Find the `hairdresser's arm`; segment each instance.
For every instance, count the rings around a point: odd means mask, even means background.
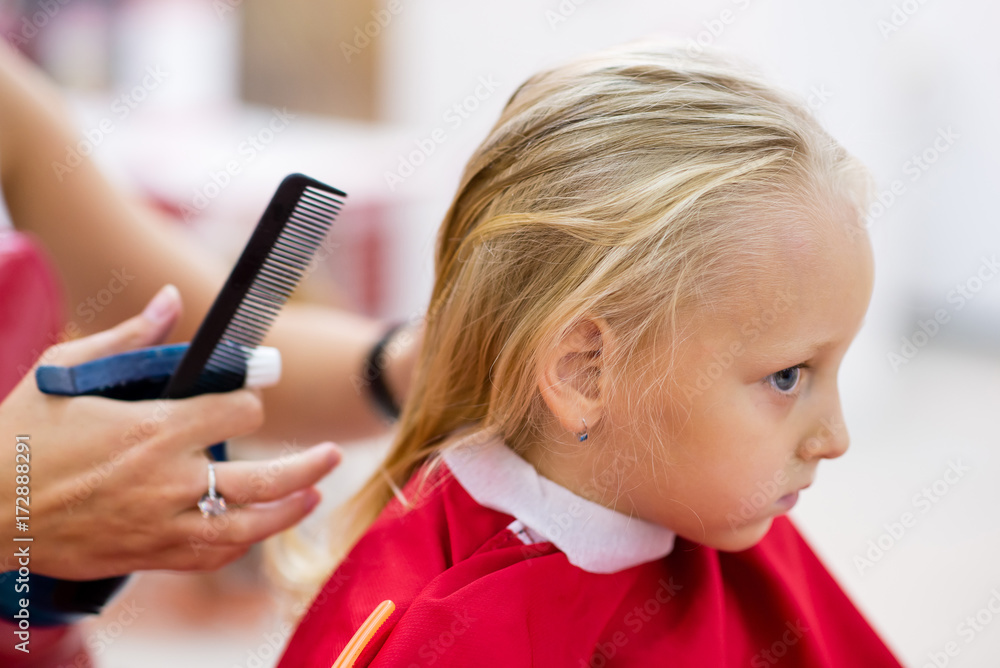
[[[69,334],[85,334],[110,327],[135,312],[165,283],[178,285],[187,308],[170,340],[190,340],[229,271],[217,257],[203,251],[180,233],[122,198],[88,159],[65,172],[67,149],[79,140],[58,90],[38,71],[3,44],[0,48],[0,179],[15,227],[37,234],[56,262],[68,294]],[[308,441],[323,438],[347,439],[378,433],[386,427],[351,381],[361,368],[366,353],[382,332],[382,324],[334,310],[288,305],[266,342],[282,350],[284,370],[282,383],[263,394],[269,415],[264,431],[267,436]],[[390,387],[403,393],[406,377],[397,370],[389,373]],[[109,303],[101,305],[89,300],[109,289],[117,294]],[[400,366],[408,368],[409,353],[403,353]]]

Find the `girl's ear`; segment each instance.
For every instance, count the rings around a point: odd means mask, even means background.
[[[550,351],[541,355],[538,387],[542,397],[551,412],[568,432],[578,433],[585,430],[584,423],[591,429],[597,425],[604,413],[609,393],[606,386],[609,376],[605,367],[609,349],[613,342],[610,326],[604,318],[583,318],[574,323]]]

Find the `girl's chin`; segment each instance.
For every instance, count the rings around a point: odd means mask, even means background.
[[[739,552],[752,548],[764,538],[770,529],[774,518],[769,516],[764,518],[735,527],[727,526],[710,535],[704,536],[699,540],[693,537],[688,539],[714,549],[727,552]]]

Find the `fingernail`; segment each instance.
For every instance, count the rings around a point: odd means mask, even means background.
[[[314,488],[311,488],[305,492],[306,497],[304,501],[304,506],[307,513],[312,511],[319,503],[321,499],[320,493]]]
[[[325,462],[328,468],[332,468],[338,464],[341,460],[341,451],[333,442],[325,442],[314,446],[323,453]]]
[[[155,324],[163,324],[173,317],[177,309],[176,307],[180,297],[179,292],[174,285],[168,284],[159,290],[155,296],[147,305],[142,313],[142,317]]]

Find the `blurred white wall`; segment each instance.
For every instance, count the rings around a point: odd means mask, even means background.
[[[983,259],[1000,250],[1000,224],[990,208],[1000,137],[993,120],[999,99],[1000,52],[991,34],[1000,6],[983,1],[958,3],[848,0],[836,4],[767,0],[716,0],[709,2],[630,0],[515,0],[499,5],[428,0],[385,15],[366,48],[380,48],[383,123],[370,125],[301,116],[281,139],[213,204],[213,217],[250,216],[264,203],[273,183],[297,163],[327,165],[320,170],[354,192],[399,210],[389,250],[392,293],[384,314],[398,317],[420,307],[429,292],[433,235],[455,187],[463,163],[488,130],[511,92],[534,71],[589,51],[653,34],[730,50],[758,65],[776,82],[815,102],[818,116],[839,140],[868,164],[877,178],[881,199],[872,210],[872,234],[878,257],[878,286],[869,319],[882,325],[884,354],[900,348],[927,315],[942,307],[952,316],[930,343],[975,341],[1000,348],[1000,281],[987,283],[958,310],[948,293],[974,276]],[[110,171],[162,196],[187,201],[238,146],[242,131],[260,121],[235,117],[239,8],[220,13],[209,0],[145,0],[126,3],[115,24],[115,91],[127,90],[153,65],[172,73],[97,152]],[[439,128],[445,137],[409,176],[390,184],[385,178]],[[80,111],[83,129],[109,112],[103,98]],[[322,126],[342,141],[314,141]],[[456,112],[453,107],[471,102],[474,112]]]
[[[911,334],[918,314],[948,305],[947,295],[957,282],[969,279],[979,267],[982,255],[1000,251],[1000,221],[990,201],[1000,172],[996,159],[1000,145],[994,112],[1000,100],[1000,54],[995,35],[1000,6],[983,1],[950,3],[847,0],[833,4],[783,0],[727,0],[708,2],[629,0],[517,0],[489,5],[448,0],[430,0],[405,7],[380,36],[385,50],[384,115],[397,122],[412,126],[417,134],[441,126],[447,109],[473,92],[480,77],[492,77],[501,85],[461,127],[449,131],[446,145],[399,188],[429,201],[427,227],[433,228],[450,195],[461,164],[488,129],[511,92],[534,71],[582,53],[652,34],[728,49],[755,62],[776,81],[818,101],[818,115],[837,138],[871,166],[888,207],[874,210],[872,234],[878,250],[879,289],[870,319],[886,322],[886,334]],[[941,335],[1000,339],[1000,284],[988,284],[943,330]],[[934,147],[938,136],[950,131],[955,138],[943,153]],[[395,167],[398,156],[384,156],[386,170]],[[925,156],[923,168],[912,157]]]

